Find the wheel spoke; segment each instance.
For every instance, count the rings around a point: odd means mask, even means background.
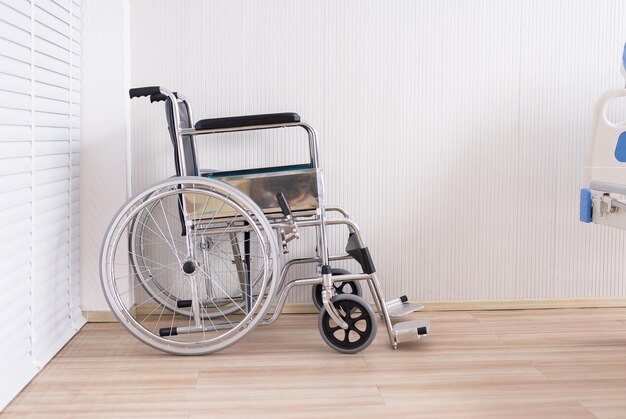
[[[355,326],[352,330],[357,333],[362,339],[365,334],[365,331],[361,331],[357,328]]]
[[[101,257],[105,294],[114,312],[131,333],[147,344],[166,352],[190,354],[207,353],[224,348],[244,337],[261,321],[270,305],[277,277],[276,246],[272,240],[274,232],[262,213],[255,213],[256,209],[250,199],[213,181],[174,179],[164,181],[161,187],[153,188],[132,198],[125,205],[110,228]],[[234,258],[231,245],[240,233],[231,233],[245,223],[249,226],[246,230],[250,237],[250,252],[253,262],[246,270],[250,275],[250,286],[243,296],[239,268],[231,262]],[[193,262],[195,282],[182,272],[182,262]],[[192,305],[200,303],[200,313],[194,318],[192,307],[178,307],[181,301],[186,302],[193,298]],[[185,218],[186,236],[179,236],[182,214]],[[243,312],[244,300],[249,297],[252,302],[251,310]],[[228,207],[228,217],[219,211]]]
[[[353,308],[353,303],[350,301],[346,301],[344,308],[345,312],[345,317],[346,319],[350,318],[351,313]]]
[[[340,326],[336,326],[336,327],[329,328],[328,331],[332,334],[338,330],[342,328]]]
[[[347,282],[341,282],[337,287],[336,285],[336,289],[338,293],[344,293],[344,289],[347,284]]]
[[[368,317],[368,314],[364,312],[362,312],[362,314],[357,317],[352,319],[354,323],[355,323]]]

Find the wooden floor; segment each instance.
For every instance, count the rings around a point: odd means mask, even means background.
[[[170,417],[191,418],[214,417],[367,417],[497,417],[626,418],[626,309],[562,309],[547,310],[421,313],[432,319],[431,335],[416,344],[405,344],[396,351],[390,349],[384,329],[380,329],[376,341],[359,355],[341,355],[328,349],[319,336],[315,315],[284,315],[273,325],[259,328],[242,342],[218,354],[201,357],[178,357],[162,354],[141,344],[115,324],[88,324],[5,410],[3,418],[30,416],[53,417]]]

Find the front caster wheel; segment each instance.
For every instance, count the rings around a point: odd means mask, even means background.
[[[343,282],[339,282],[335,283],[336,295],[349,294],[359,296],[363,296],[363,293],[360,281],[347,281]],[[313,285],[312,292],[312,296],[313,302],[318,311],[322,309],[323,305],[322,300],[322,284]],[[331,271],[333,276],[349,275],[352,273],[344,269],[334,268]]]
[[[375,314],[369,304],[361,297],[349,294],[343,294],[335,297],[332,301],[342,320],[348,324],[348,330],[342,329],[330,316],[325,307],[321,309],[318,319],[318,326],[322,337],[327,344],[333,349],[341,353],[351,354],[359,352],[368,347],[375,338],[377,330],[377,322]]]

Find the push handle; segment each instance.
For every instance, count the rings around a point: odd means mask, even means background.
[[[148,87],[143,87],[133,88],[129,90],[129,95],[131,99],[138,97],[141,97],[155,95],[162,93],[159,86],[146,86]]]
[[[168,97],[167,95],[160,93],[156,94],[154,94],[150,95],[150,99],[151,103],[165,101]],[[177,92],[173,92],[173,95],[178,99]]]
[[[292,212],[283,193],[278,193],[276,196],[278,202],[281,208],[283,214],[288,217],[292,215]]]

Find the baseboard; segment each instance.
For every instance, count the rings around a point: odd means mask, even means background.
[[[555,299],[518,299],[496,300],[485,300],[477,301],[469,300],[419,302],[425,306],[424,311],[468,311],[491,310],[514,310],[547,309],[582,308],[613,308],[626,307],[626,297],[603,297],[601,298],[577,298]]]
[[[521,299],[499,300],[482,300],[438,301],[418,302],[425,306],[424,311],[469,311],[492,310],[520,310],[543,309],[586,308],[619,308],[626,307],[626,297],[606,297],[602,298],[582,298],[560,299]],[[290,303],[285,305],[282,312],[286,314],[316,314],[317,310],[312,303]],[[104,323],[117,321],[110,311],[91,311],[87,310],[82,313],[89,323]]]
[[[106,323],[117,322],[117,320],[114,316],[110,311],[98,311],[86,310],[88,311],[83,311],[83,315],[87,321],[87,323]]]
[[[491,310],[511,310],[534,309],[582,308],[605,308],[626,307],[626,297],[604,297],[602,298],[582,298],[560,299],[520,299],[498,300],[467,300],[445,301],[418,301],[414,302],[424,305],[424,311],[468,311]],[[283,312],[288,313],[300,314],[317,313],[317,309],[312,304],[306,303],[292,303],[286,305]]]

